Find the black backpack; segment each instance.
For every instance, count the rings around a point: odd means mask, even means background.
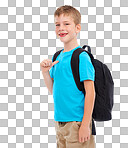
[[[72,55],[71,62],[71,67],[74,79],[77,86],[79,90],[83,92],[85,96],[84,82],[80,82],[79,69],[79,57],[80,53],[85,52],[87,52],[90,58],[95,70],[95,79],[94,83],[96,96],[95,99],[94,107],[93,111],[92,116],[95,121],[107,121],[112,119],[112,114],[111,114],[113,106],[114,100],[113,102],[114,90],[114,84],[113,79],[111,75],[110,71],[107,66],[100,61],[96,59],[95,60],[92,54],[91,55],[91,50],[90,46],[85,45],[81,48],[79,48],[74,51]],[[53,61],[54,62],[62,50],[59,50],[54,54]],[[88,47],[88,51],[85,50],[86,47]]]

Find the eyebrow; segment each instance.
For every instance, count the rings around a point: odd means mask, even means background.
[[[60,22],[55,22],[55,24],[59,23]],[[68,21],[62,21],[65,22],[70,22]]]

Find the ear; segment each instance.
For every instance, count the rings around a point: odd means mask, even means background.
[[[76,27],[76,33],[79,33],[81,29],[81,25],[79,24],[77,24]]]

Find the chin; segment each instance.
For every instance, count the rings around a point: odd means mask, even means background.
[[[59,40],[64,43],[68,43],[69,41],[64,40],[66,41],[63,40]]]

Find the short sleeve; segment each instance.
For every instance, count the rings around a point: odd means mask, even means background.
[[[50,77],[54,79],[53,76],[53,72],[54,68],[53,65],[49,71],[50,75]],[[53,56],[52,58],[52,63],[53,61]]]
[[[85,80],[90,80],[94,81],[95,79],[95,70],[92,64],[91,60],[89,56],[86,52],[82,52],[79,56],[79,67],[80,81],[81,82]]]

